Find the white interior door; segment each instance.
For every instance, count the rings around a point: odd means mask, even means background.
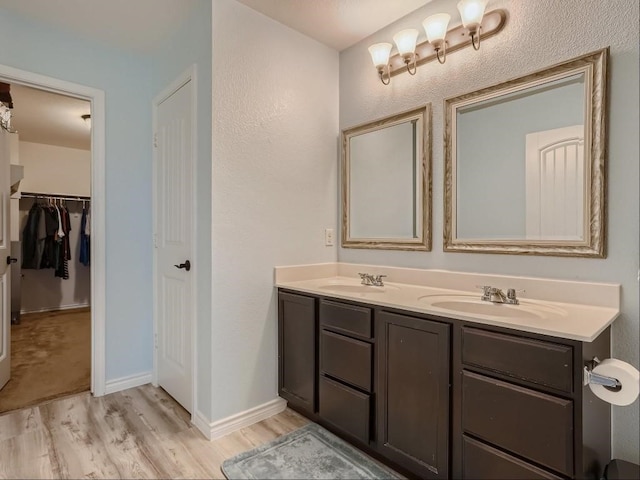
[[[583,240],[585,235],[584,200],[585,189],[584,140],[584,125],[576,125],[526,135],[526,238],[534,239]]]
[[[10,271],[8,259],[10,255],[9,214],[10,194],[10,174],[9,133],[0,128],[0,390],[10,380],[11,339],[10,306]]]
[[[194,207],[192,203],[192,110],[191,99],[192,81],[188,82],[158,104],[156,112],[156,147],[155,184],[156,265],[155,292],[157,332],[156,349],[157,382],[188,411],[192,411],[192,318],[194,311],[192,296],[193,267],[190,263],[192,258],[192,231]]]

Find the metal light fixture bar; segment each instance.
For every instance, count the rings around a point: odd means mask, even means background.
[[[498,9],[485,13],[481,24],[480,33],[480,39],[481,41],[494,35],[501,31],[506,23],[507,17],[507,11],[502,9]],[[446,35],[446,52],[447,56],[456,51],[472,46],[472,41],[468,30],[462,25],[449,30]],[[436,52],[432,44],[427,41],[424,41],[416,46],[416,55],[417,53],[416,65],[419,66],[436,59]],[[395,54],[389,60],[389,66],[390,76],[394,76],[407,71],[405,60],[400,54]]]

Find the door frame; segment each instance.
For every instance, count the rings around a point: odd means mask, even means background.
[[[34,88],[90,101],[92,126],[91,131],[91,229],[92,233],[91,248],[91,391],[94,396],[104,396],[106,387],[106,227],[105,213],[106,209],[105,154],[105,94],[103,90],[15,68],[0,64],[0,81],[15,83]]]
[[[158,305],[159,301],[158,286],[157,235],[157,219],[158,213],[157,182],[158,174],[157,170],[158,160],[157,148],[155,147],[158,121],[158,109],[159,105],[186,84],[191,81],[191,156],[192,163],[191,167],[192,187],[190,208],[193,213],[193,219],[191,229],[191,262],[192,266],[191,293],[191,299],[192,305],[190,322],[191,332],[191,360],[192,390],[191,421],[195,421],[197,409],[197,292],[197,275],[198,271],[197,250],[197,218],[198,214],[197,201],[197,161],[198,157],[197,142],[197,65],[193,64],[180,75],[154,98],[152,106],[153,150],[152,200],[153,220],[153,329],[154,338],[152,384],[158,387],[158,363],[157,359],[158,319]]]

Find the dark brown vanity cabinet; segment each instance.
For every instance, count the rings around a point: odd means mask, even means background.
[[[368,445],[371,439],[373,379],[373,341],[372,312],[370,308],[329,300],[321,299],[319,310],[320,327],[319,336],[319,414],[322,419],[344,433]]]
[[[609,329],[592,343],[548,338],[538,335],[464,325],[457,328],[459,354],[454,357],[457,373],[454,397],[454,476],[472,480],[587,478],[597,479],[610,456],[610,419],[609,406],[594,397],[589,388],[582,385],[582,366],[595,356],[606,357],[609,352]]]
[[[376,341],[378,349],[378,395],[377,400],[378,434],[377,445],[380,452],[391,460],[423,478],[449,478],[449,439],[450,425],[449,421],[450,377],[450,324],[388,312],[381,311],[376,314]]]
[[[596,398],[582,382],[583,368],[595,357],[602,359],[610,356],[610,328],[589,343],[458,320],[285,291],[279,291],[279,390],[290,406],[406,474],[429,479],[598,479],[611,457],[610,405]]]
[[[317,300],[313,297],[290,293],[280,292],[278,297],[279,345],[278,351],[279,361],[279,395],[288,401],[290,405],[302,412],[312,414],[317,411],[316,396],[317,359],[316,348],[317,341],[316,304]]]

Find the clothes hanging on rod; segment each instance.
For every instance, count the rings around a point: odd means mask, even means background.
[[[80,250],[79,259],[80,263],[86,266],[90,266],[90,213],[88,209],[83,202],[80,235]]]
[[[71,258],[70,238],[69,234],[71,230],[71,220],[69,212],[64,202],[68,199],[72,201],[81,201],[86,202],[90,199],[58,196],[48,196],[37,194],[22,194],[23,197],[28,195],[36,199],[29,211],[26,224],[23,230],[23,257],[22,268],[29,269],[40,269],[49,268],[54,269],[54,275],[63,279],[69,279],[69,272],[68,263]],[[89,265],[88,237],[85,248],[86,256],[82,265]],[[83,208],[83,221],[87,213],[86,208]],[[43,199],[48,199],[48,203],[41,203]],[[82,238],[84,226],[80,233]],[[83,251],[81,244],[81,256]]]

